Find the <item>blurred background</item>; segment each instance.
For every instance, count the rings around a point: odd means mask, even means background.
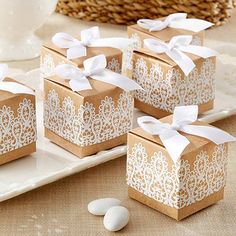
[[[236,5],[236,1],[234,0],[184,0],[151,0],[147,1],[139,0],[99,0],[59,0],[57,7],[57,12],[79,19],[89,21],[95,21],[105,23],[121,24],[126,25],[135,24],[138,19],[144,18],[155,19],[177,12],[187,12],[189,17],[203,19],[212,22],[218,26],[225,23],[230,16],[231,16],[232,10]]]

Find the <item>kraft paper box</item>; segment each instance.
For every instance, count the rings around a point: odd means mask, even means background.
[[[205,34],[205,30],[196,33],[196,32],[180,29],[169,28],[169,27],[159,31],[154,31],[150,32],[150,31],[141,27],[137,24],[129,26],[127,28],[128,37],[134,40],[134,43],[129,46],[126,53],[124,66],[125,70],[128,75],[130,74],[133,67],[133,61],[132,59],[133,51],[143,47],[143,40],[147,38],[151,38],[158,39],[165,42],[169,42],[170,41],[172,37],[179,35],[192,35],[193,37],[192,44],[197,45],[203,45],[204,38]],[[161,18],[162,20],[165,18]]]
[[[46,42],[42,48],[41,53],[40,66],[43,79],[44,78],[51,76],[54,74],[54,70],[57,65],[62,64],[72,64],[76,66],[81,67],[83,66],[83,61],[87,59],[100,54],[104,54],[106,56],[107,62],[107,68],[117,73],[120,73],[122,68],[122,53],[123,52],[118,49],[109,47],[87,47],[87,56],[81,57],[77,59],[74,59],[70,60],[66,58],[66,51],[65,49],[61,49],[56,46],[52,43],[50,42]]]
[[[28,155],[36,151],[36,140],[37,138],[36,125],[35,96],[28,94],[14,94],[10,92],[0,90],[0,165]],[[16,82],[12,79],[7,78],[3,81]]]
[[[157,31],[150,31],[141,27],[137,24],[135,24],[127,27],[128,37],[132,38],[136,40],[137,40],[137,44],[141,47],[143,47],[143,40],[147,38],[151,38],[158,39],[162,41],[169,42],[172,37],[179,35],[192,35],[193,37],[192,44],[197,45],[203,45],[204,38],[205,34],[205,30],[198,32],[189,31],[189,30],[170,28],[168,27],[164,29]],[[161,18],[162,21],[166,18]]]
[[[153,136],[144,131],[140,127],[132,130],[128,135],[127,173],[128,193],[130,197],[175,219],[180,220],[206,207],[215,203],[223,198],[226,181],[227,148],[227,144],[216,145],[212,142],[200,137],[182,133],[190,142],[177,163],[174,163],[166,150],[163,146],[158,136]],[[170,116],[161,119],[161,121],[170,123]],[[201,122],[194,122],[198,125],[207,125]]]
[[[199,105],[199,113],[202,113],[213,108],[215,95],[215,73],[216,57],[210,57],[206,59],[191,54],[187,54],[193,61],[196,66],[192,72],[187,77],[176,63],[174,63],[166,54],[155,54],[146,49],[141,49],[134,51],[133,58],[134,65],[131,77],[146,91],[135,91],[134,95],[135,99],[135,107],[155,117],[160,118],[172,114],[175,107],[181,105]]]
[[[103,150],[112,148],[119,145],[126,143],[127,137],[127,133],[132,127],[133,107],[134,107],[132,95],[113,85],[91,79],[89,81],[93,89],[77,92],[73,92],[69,86],[68,82],[59,78],[55,75],[44,80],[44,89],[45,93],[44,108],[44,116],[45,136],[53,142],[81,158],[85,156],[91,155]]]

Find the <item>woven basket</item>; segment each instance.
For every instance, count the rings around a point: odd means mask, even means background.
[[[57,12],[73,17],[84,20],[108,23],[122,24],[126,24],[128,25],[136,23],[137,20],[141,18],[148,18],[152,19],[165,16],[175,12],[184,12],[188,13],[188,16],[207,20],[219,25],[223,24],[230,17],[232,8],[236,5],[236,0],[59,0],[57,7]]]

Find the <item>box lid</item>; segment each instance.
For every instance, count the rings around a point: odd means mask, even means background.
[[[161,40],[166,42],[170,41],[171,38],[178,35],[195,35],[196,33],[192,31],[182,29],[178,29],[170,28],[168,27],[162,30],[158,31],[153,31],[151,32],[147,29],[145,29],[141,27],[137,24],[129,26],[127,26],[134,29],[138,31],[140,31],[144,33],[157,38]],[[164,17],[156,20],[163,20],[166,18]]]
[[[119,89],[122,90],[114,85],[99,81],[89,78],[88,79],[91,85],[92,89],[75,92],[83,97],[88,97],[93,96],[107,92]],[[68,88],[70,91],[71,89],[69,83],[69,81],[67,80],[62,79],[55,75],[47,78],[45,79],[57,83],[55,84],[63,85],[61,86]]]
[[[116,48],[108,47],[87,47],[87,56],[82,57],[75,59],[70,60],[78,66],[78,67],[82,67],[83,65],[83,61],[91,57],[96,56],[102,54],[104,54],[107,58],[122,54],[122,51]],[[48,49],[60,54],[61,55],[66,57],[66,49],[62,49],[53,44],[51,41],[46,41],[43,46]]]
[[[164,53],[160,54],[154,53],[156,52],[151,52],[151,51],[145,48],[140,48],[138,49],[137,49],[133,52],[140,54],[147,55],[151,57],[162,61],[166,63],[171,66],[177,66],[177,64],[170,58]],[[184,54],[188,55],[193,61],[198,61],[196,60],[202,59],[202,58],[196,55],[191,54],[187,53]]]
[[[180,132],[181,134],[187,138],[190,142],[191,143],[187,146],[182,154],[182,156],[192,152],[198,149],[211,142],[211,141],[202,137],[192,135],[184,133],[185,132]],[[130,133],[138,136],[148,140],[159,145],[163,146],[163,145],[158,135],[155,136],[148,133],[141,128],[139,127],[130,131]],[[172,123],[172,115],[170,115],[159,120],[165,123]],[[195,125],[210,126],[210,125],[204,122],[197,121],[192,124]]]
[[[6,91],[4,91],[0,90],[0,101],[3,101],[19,95],[20,94],[14,94],[10,92]],[[28,86],[15,80],[11,78],[8,78],[8,77],[4,79],[4,81],[13,82],[17,82],[15,83],[21,84],[31,89],[33,89]]]

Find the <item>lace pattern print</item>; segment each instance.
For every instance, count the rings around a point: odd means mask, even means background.
[[[123,68],[125,68],[125,70],[132,70],[133,68],[133,51],[143,46],[143,43],[141,39],[137,33],[132,33],[134,34],[131,34],[130,38],[134,40],[134,43],[128,46],[127,50],[124,55],[124,61]],[[191,43],[193,45],[201,46],[202,41],[200,37],[196,35],[192,37],[194,38],[193,39]]]
[[[175,106],[182,105],[197,105],[206,103],[214,99],[215,93],[215,66],[211,58],[204,60],[204,61],[200,69],[195,68],[189,75],[182,78],[182,76],[179,69],[172,68],[165,73],[164,72],[158,62],[151,64],[151,68],[149,69],[146,62],[144,58],[140,57],[136,61],[133,72],[133,79],[140,85],[145,89],[143,90],[135,91],[134,96],[139,101],[149,104],[156,108],[164,110],[168,112],[173,112]]]
[[[40,66],[41,74],[42,77],[48,77],[53,75],[55,66],[53,59],[53,58],[50,54],[46,54],[42,57]]]
[[[133,108],[133,98],[131,94],[126,92],[121,93],[119,97],[117,106],[116,108],[115,103],[111,97],[106,96],[101,102],[99,107],[99,111],[96,115],[94,104],[87,102],[76,110],[73,100],[69,96],[60,101],[59,97],[55,90],[50,90],[45,101],[44,108],[44,124],[46,128],[57,134],[70,142],[83,147],[103,142],[117,137],[127,133],[132,128]]]
[[[31,101],[25,98],[22,102],[20,102],[17,110],[17,114],[15,117],[14,112],[11,108],[4,105],[0,109],[0,155],[4,154],[11,151],[15,150],[30,144],[36,141],[37,136],[36,131],[36,114],[35,109]]]
[[[133,55],[133,51],[141,47],[142,46],[142,42],[140,37],[139,37],[137,33],[133,33],[130,38],[134,40],[134,43],[130,44],[125,53],[124,54],[124,59],[123,68],[126,70],[132,70],[133,66],[133,61],[132,59]]]
[[[117,73],[121,73],[121,66],[119,62],[116,58],[112,58],[109,62],[108,60],[107,69],[108,69],[113,71]]]
[[[57,65],[61,64],[65,64],[67,62],[63,61],[63,60],[57,63],[54,60],[52,55],[50,54],[46,54],[42,56],[41,61],[40,69],[41,71],[41,77],[44,78],[54,75],[54,70]],[[119,62],[116,58],[112,58],[107,64],[108,65],[107,68],[117,73],[120,73],[121,71],[121,66]]]
[[[153,156],[149,157],[148,156],[144,146],[139,142],[128,150],[127,163],[127,181],[128,185],[149,197],[165,205],[179,209],[199,201],[208,196],[218,191],[224,187],[226,183],[227,151],[226,145],[222,145],[216,146],[211,156],[210,157],[206,151],[200,151],[195,157],[192,170],[190,170],[190,163],[186,160],[181,160],[171,167],[169,166],[166,158],[161,151],[155,152]]]

